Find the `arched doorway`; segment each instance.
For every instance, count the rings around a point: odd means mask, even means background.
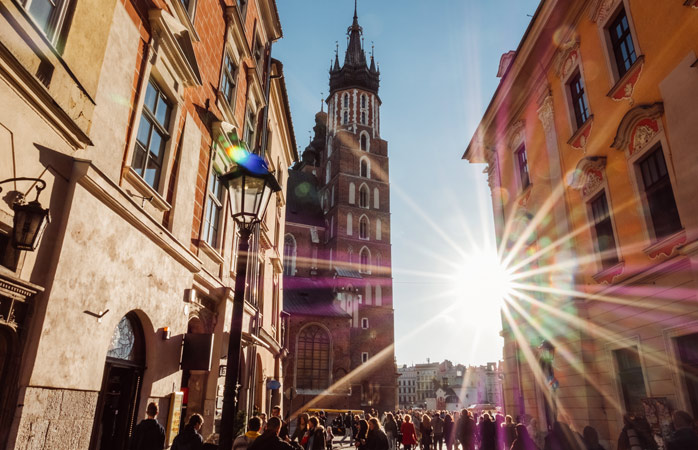
[[[16,376],[18,363],[17,358],[17,337],[15,331],[8,326],[0,325],[0,448],[3,448],[9,435],[11,419],[15,409],[11,403],[15,398],[16,388]]]
[[[145,367],[145,348],[142,328],[135,314],[129,313],[121,319],[114,331],[107,354],[102,388],[98,405],[92,448],[98,450],[126,450],[135,425],[143,374]]]

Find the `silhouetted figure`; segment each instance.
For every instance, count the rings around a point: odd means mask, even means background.
[[[535,443],[530,436],[527,429],[525,425],[521,424],[515,425],[515,438],[509,450],[539,450]]]
[[[667,442],[667,450],[693,450],[698,449],[698,436],[693,428],[693,420],[687,412],[683,411],[675,411],[672,415],[674,427],[674,431]]]

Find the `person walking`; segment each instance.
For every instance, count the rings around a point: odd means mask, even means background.
[[[506,415],[505,422],[500,425],[501,431],[501,440],[500,445],[503,450],[509,450],[517,436],[516,429],[516,424],[513,423],[513,419],[510,415]]]
[[[674,431],[669,439],[667,443],[667,450],[690,450],[698,449],[698,435],[693,427],[693,419],[686,411],[677,410],[672,415],[674,427]]]
[[[413,446],[417,444],[417,438],[415,428],[410,415],[409,414],[405,414],[402,425],[400,430],[402,435],[402,443],[405,450],[411,450]]]
[[[314,416],[309,418],[309,424],[308,429],[306,433],[307,437],[303,439],[304,443],[304,448],[307,450],[325,450],[325,432],[324,427],[320,424],[320,420]]]
[[[283,440],[279,437],[279,433],[281,425],[281,421],[278,417],[272,416],[267,423],[267,427],[263,434],[256,438],[252,444],[248,448],[248,450],[299,450],[298,444],[293,445]]]
[[[282,440],[286,440],[289,434],[288,425],[282,418],[281,413],[281,407],[278,405],[274,405],[271,410],[271,416],[276,417],[280,420],[281,424],[280,430],[278,435]],[[263,433],[266,429],[266,423],[265,426],[261,431]]]
[[[367,433],[365,449],[368,450],[388,450],[390,446],[389,441],[387,436],[381,428],[379,421],[376,417],[373,417],[368,420],[368,433]]]
[[[532,438],[531,438],[525,425],[519,424],[514,427],[515,433],[515,438],[512,443],[508,450],[540,450],[536,445]]]
[[[456,434],[462,446],[463,450],[473,450],[475,449],[477,425],[470,412],[464,409],[461,412]]]
[[[384,427],[386,436],[387,436],[389,444],[389,450],[395,450],[396,442],[398,431],[397,424],[392,413],[386,413],[386,419]]]
[[[233,450],[247,450],[254,440],[260,436],[260,431],[262,428],[262,421],[260,417],[252,417],[248,422],[248,431],[241,435],[236,438],[233,443]]]
[[[445,444],[447,450],[453,450],[453,446],[455,439],[455,429],[453,419],[450,414],[446,414],[444,420],[443,429],[443,433]]]
[[[439,413],[435,413],[432,420],[433,436],[433,442],[434,450],[436,450],[438,445],[438,450],[442,449],[444,433],[444,422]]]
[[[482,421],[480,427],[480,450],[497,450],[496,444],[497,438],[497,431],[495,423],[491,419],[490,413],[485,413],[482,417]]]
[[[165,429],[157,422],[156,418],[158,414],[158,407],[156,403],[152,402],[147,405],[146,411],[147,417],[136,426],[131,442],[130,450],[162,450],[165,446]]]
[[[601,446],[599,442],[599,438],[597,430],[591,426],[586,426],[583,431],[583,439],[586,450],[605,450],[604,446]]]
[[[368,431],[368,422],[364,419],[360,419],[358,423],[358,429],[355,441],[355,445],[358,450],[366,450],[366,442]]]
[[[203,417],[199,414],[193,414],[185,427],[175,438],[172,446],[170,450],[201,450],[203,446],[203,438],[199,432],[203,424]]]
[[[325,445],[327,450],[332,450],[333,448],[334,432],[333,434],[332,426],[330,426],[325,428]]]
[[[423,450],[430,450],[431,448],[433,433],[433,428],[431,424],[431,419],[427,413],[422,416],[422,421],[420,425],[421,442],[421,446]]]
[[[308,424],[309,416],[307,413],[303,413],[298,416],[295,429],[291,437],[291,441],[295,441],[299,442],[302,446],[306,443],[302,442],[305,436],[308,429]]]

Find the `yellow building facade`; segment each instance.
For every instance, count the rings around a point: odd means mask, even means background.
[[[597,429],[606,448],[615,448],[625,413],[646,417],[659,437],[667,431],[666,411],[681,409],[698,416],[698,353],[698,199],[698,56],[698,9],[693,1],[599,0],[559,1],[543,0],[517,50],[504,55],[499,69],[502,80],[465,154],[469,163],[487,163],[497,237],[503,260],[514,274],[512,294],[503,310],[505,408],[508,415],[538,419],[543,431],[556,420],[567,422],[579,434],[589,424]]]

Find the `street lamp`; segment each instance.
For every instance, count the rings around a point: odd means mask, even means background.
[[[247,154],[243,165],[238,165],[232,170],[221,177],[221,181],[226,185],[231,201],[231,215],[239,227],[239,235],[232,316],[227,355],[227,368],[224,387],[223,404],[220,426],[219,450],[231,450],[234,438],[234,424],[237,413],[237,392],[241,351],[242,328],[244,305],[244,293],[246,282],[247,262],[249,247],[249,239],[255,227],[261,222],[272,194],[282,189],[262,158],[254,154]]]
[[[16,181],[33,181],[37,183],[36,190],[36,198],[27,204],[22,193],[16,198],[12,206],[14,213],[13,225],[11,241],[14,248],[18,250],[22,250],[35,251],[40,240],[50,220],[49,208],[44,209],[38,200],[39,195],[46,186],[46,182],[42,179],[34,178],[19,177],[0,181],[0,184]]]

